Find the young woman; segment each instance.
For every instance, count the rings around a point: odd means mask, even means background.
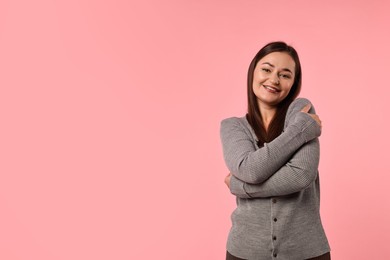
[[[301,88],[301,68],[299,58],[295,49],[282,42],[272,42],[263,47],[256,55],[249,66],[247,87],[248,99],[248,113],[243,117],[235,117],[224,119],[221,123],[221,137],[225,162],[231,173],[224,179],[230,190],[237,198],[237,207],[231,216],[232,224],[227,243],[227,260],[242,259],[254,260],[277,259],[283,260],[330,259],[330,248],[322,225],[319,211],[320,203],[318,167],[319,161],[319,137],[321,133],[321,122],[309,100],[297,97]]]

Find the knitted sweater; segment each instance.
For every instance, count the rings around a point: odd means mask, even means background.
[[[224,119],[221,123],[221,138],[225,162],[232,175],[230,186],[231,191],[236,197],[237,207],[231,216],[232,224],[227,243],[227,249],[232,255],[249,260],[264,260],[268,259],[289,260],[303,260],[324,254],[330,251],[329,245],[321,222],[319,210],[320,206],[320,195],[318,169],[319,159],[319,144],[318,137],[321,133],[321,129],[314,119],[307,114],[299,111],[311,101],[302,98],[298,98],[292,102],[287,112],[285,121],[284,130],[277,138],[261,147],[257,147],[257,137],[245,117]],[[315,113],[312,106],[310,113]]]

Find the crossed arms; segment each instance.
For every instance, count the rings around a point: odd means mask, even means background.
[[[287,195],[304,189],[310,185],[317,177],[318,173],[319,155],[319,144],[318,137],[321,133],[321,128],[313,118],[307,113],[300,112],[303,107],[311,102],[306,99],[299,98],[292,102],[287,112],[285,126],[283,133],[272,141],[257,150],[252,140],[251,134],[248,130],[238,118],[232,118],[226,119],[221,122],[221,138],[225,162],[232,175],[230,181],[230,189],[232,193],[238,197],[245,198],[254,198]],[[314,113],[314,107],[309,112]]]

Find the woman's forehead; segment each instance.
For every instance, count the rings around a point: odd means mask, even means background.
[[[286,68],[292,70],[296,69],[295,68],[295,63],[293,59],[288,53],[282,52],[273,52],[269,54],[260,59],[257,65],[262,64],[268,65],[272,67],[281,68]]]

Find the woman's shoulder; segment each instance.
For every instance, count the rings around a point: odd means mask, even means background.
[[[302,98],[296,98],[289,106],[287,113],[287,117],[292,114],[296,114],[294,113],[300,111],[308,104],[311,104],[311,108],[309,112],[310,113],[315,113],[314,107],[312,103],[309,99],[301,97]]]
[[[221,125],[227,125],[227,126],[231,125],[235,125],[244,124],[246,120],[246,116],[241,116],[243,117],[232,117],[226,118],[221,120]]]
[[[245,115],[241,117],[231,117],[221,120],[221,130],[231,130],[235,129],[237,130],[239,129],[248,131],[248,123]]]
[[[303,106],[302,107],[302,109],[305,105],[310,104],[311,104],[311,101],[309,99],[302,97],[298,98],[297,98],[290,104],[290,108],[299,107]]]
[[[254,132],[246,118],[246,116],[241,116],[243,117],[232,117],[226,118],[221,121],[220,132],[222,139],[241,138],[248,138],[253,141],[257,140],[256,139]]]

